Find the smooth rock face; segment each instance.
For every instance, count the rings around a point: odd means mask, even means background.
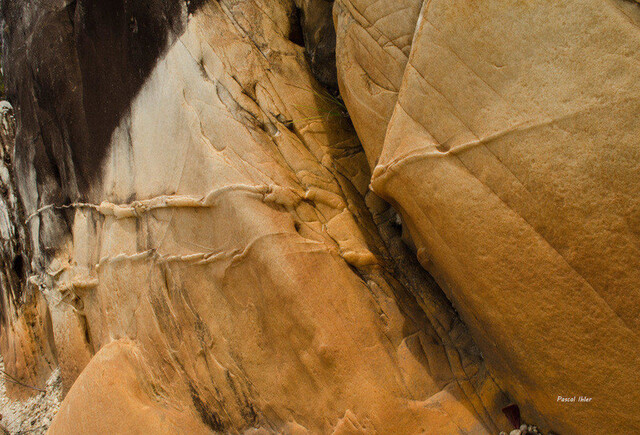
[[[640,127],[639,40],[640,9],[630,2],[567,1],[425,1],[413,30],[404,13],[400,19],[390,10],[397,2],[340,0],[336,4],[338,74],[342,92],[373,169],[372,189],[399,209],[416,246],[419,261],[436,277],[466,322],[503,388],[524,408],[526,419],[562,433],[617,433],[640,432],[639,346],[640,276]],[[385,42],[407,32],[413,35],[397,50]],[[558,396],[592,397],[591,402],[558,403]],[[388,63],[376,63],[370,58],[373,52],[387,52]],[[369,128],[373,112],[380,114],[374,123],[389,119],[383,127]]]
[[[404,71],[411,49],[416,24],[423,4],[422,0],[374,1],[366,0],[352,1],[336,1],[334,9],[334,19],[337,30],[337,65],[341,94],[349,109],[352,121],[364,148],[371,168],[375,167],[378,157],[381,153],[389,121],[392,116],[402,82]]]
[[[78,387],[72,389],[48,432],[64,434],[79,433],[87,434],[110,433],[144,434],[153,433],[177,433],[206,434],[211,432],[193,411],[181,406],[175,397],[168,397],[161,384],[155,384],[140,352],[133,343],[123,340],[119,340],[106,345],[96,354],[78,379]]]

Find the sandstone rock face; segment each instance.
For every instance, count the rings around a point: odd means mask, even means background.
[[[487,434],[510,428],[500,409],[516,401],[527,419],[564,434],[638,432],[638,289],[640,268],[638,156],[638,28],[640,8],[629,2],[568,1],[558,5],[540,1],[241,0],[197,1],[4,0],[1,4],[8,96],[16,108],[17,129],[6,123],[0,205],[2,304],[1,348],[8,371],[24,381],[37,385],[58,365],[67,394],[50,434],[84,433]],[[590,403],[557,403],[559,395],[593,397]]]
[[[65,400],[65,405],[50,428],[49,433],[69,434],[74,433],[140,433],[179,433],[202,434],[210,433],[206,425],[188,408],[183,407],[174,400],[165,396],[162,385],[154,384],[148,367],[144,365],[144,360],[134,343],[118,340],[105,346],[95,355],[77,380],[78,386],[70,391]]]
[[[640,104],[638,77],[640,8],[629,2],[448,1],[406,2],[407,14],[396,11],[395,2],[338,0],[336,10],[338,37],[337,61],[341,90],[373,169],[372,189],[399,209],[416,246],[421,264],[435,276],[469,327],[500,383],[535,421],[563,433],[637,433],[640,429],[639,353],[640,267],[640,159],[638,111]],[[558,403],[557,397],[587,396],[594,399],[587,403]],[[388,62],[376,62],[374,53]]]
[[[499,411],[510,400],[496,385],[470,336],[444,295],[401,240],[394,210],[369,191],[370,168],[340,100],[317,84],[313,54],[292,40],[298,24],[291,18],[301,14],[305,42],[326,56],[322,35],[331,16],[325,4],[300,3],[286,2],[229,1],[177,4],[148,2],[136,9],[126,2],[112,10],[103,2],[50,3],[48,8],[7,3],[4,11],[11,19],[9,54],[15,53],[14,71],[31,69],[44,39],[57,33],[70,83],[46,82],[59,68],[53,60],[41,64],[40,75],[11,79],[9,88],[21,103],[16,158],[32,247],[32,292],[42,292],[48,303],[56,354],[68,394],[49,433],[102,433],[116,427],[130,433],[204,432],[247,433],[492,433],[508,424]],[[145,43],[155,47],[156,59],[137,64],[135,54]],[[47,107],[31,94],[33,89],[56,96],[60,101]],[[20,39],[25,27],[36,35],[28,40]],[[25,57],[19,57],[22,44],[32,44]],[[26,10],[39,19],[21,22]],[[77,130],[85,143],[67,133]],[[57,122],[33,122],[33,116]]]

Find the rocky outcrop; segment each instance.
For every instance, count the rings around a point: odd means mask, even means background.
[[[342,0],[337,2],[338,68],[342,93],[372,168],[372,189],[399,209],[423,266],[434,275],[461,314],[504,389],[514,396],[530,418],[563,433],[633,433],[640,430],[638,375],[639,364],[637,310],[640,284],[639,165],[637,116],[640,94],[637,78],[639,8],[630,2],[462,2],[452,1],[406,2],[406,13],[395,9],[395,2]],[[562,402],[559,397],[589,397],[583,402]]]
[[[7,367],[2,375],[10,379],[6,386],[7,391],[16,398],[23,398],[33,392],[33,388],[26,388],[15,381],[31,386],[42,387],[57,364],[48,307],[46,301],[29,278],[31,274],[30,258],[32,254],[28,230],[24,224],[25,214],[24,209],[19,199],[14,166],[14,148],[16,132],[16,124],[13,107],[5,101],[0,104],[0,283],[2,290],[0,297],[0,319],[2,326],[0,333],[0,347],[4,361]]]
[[[119,426],[124,432],[171,433],[494,434],[511,426],[501,410],[522,408],[524,420],[561,433],[634,433],[637,429],[637,331],[634,313],[638,269],[638,183],[635,67],[638,6],[623,2],[479,2],[335,0],[97,1],[11,1],[2,2],[8,98],[16,105],[17,132],[3,143],[7,177],[3,177],[2,328],[0,344],[7,370],[26,383],[42,384],[56,365],[61,371],[66,397],[49,433],[105,433]],[[591,396],[590,403],[560,404],[556,396]]]
[[[25,206],[34,248],[33,278],[48,301],[57,358],[68,393],[50,433],[66,433],[73,427],[92,434],[123,423],[149,433],[185,426],[196,432],[282,431],[288,433],[440,433],[443,428],[488,434],[507,424],[499,411],[509,400],[497,387],[455,311],[403,243],[393,210],[368,190],[371,172],[340,100],[318,85],[313,73],[328,50],[311,30],[317,17],[312,3],[296,5],[292,2],[204,2],[190,12],[184,4],[176,15],[163,12],[166,38],[152,26],[157,57],[150,69],[136,66],[129,49],[147,42],[137,10],[80,2],[57,7],[58,12],[31,6],[40,21],[28,21],[36,33],[61,26],[69,32],[60,41],[70,52],[64,67],[74,63],[82,86],[52,87],[39,76],[11,82],[12,93],[35,89],[57,93],[61,102],[73,97],[83,104],[62,107],[74,116],[49,124],[33,123],[28,110],[17,112],[23,129],[17,139]],[[79,126],[110,140],[85,147],[74,139],[51,143],[46,128],[63,132]],[[114,76],[125,83],[114,108],[95,107],[94,91],[106,100],[115,91]],[[118,109],[118,123],[95,126],[107,113],[88,115],[87,104],[95,112]],[[102,51],[121,62],[95,77],[105,61],[94,58]],[[296,43],[296,12],[308,50]],[[16,56],[16,64],[28,69],[35,60]],[[49,158],[43,167],[35,157],[40,146]],[[86,173],[83,184],[63,175]],[[47,113],[33,96],[21,98]],[[21,42],[17,39],[9,42],[9,56]],[[36,53],[40,34],[28,41]],[[151,3],[142,11],[160,12]],[[82,154],[93,156],[86,167]]]

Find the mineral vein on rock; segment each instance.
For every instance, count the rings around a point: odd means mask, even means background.
[[[494,434],[512,427],[516,403],[526,421],[563,434],[640,432],[638,315],[640,310],[640,139],[638,66],[640,7],[621,0],[518,1],[408,0],[237,0],[43,1],[2,0],[3,60],[9,104],[2,106],[0,188],[0,282],[2,286],[0,347],[7,370],[23,383],[41,388],[59,368],[65,397],[48,433],[161,433]],[[30,394],[12,384],[6,393],[17,398]],[[559,396],[592,398],[574,403],[558,403]]]

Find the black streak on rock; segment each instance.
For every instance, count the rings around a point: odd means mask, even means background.
[[[75,11],[75,41],[81,77],[83,107],[89,129],[90,145],[74,149],[75,162],[87,180],[94,174],[109,144],[113,131],[155,65],[157,60],[168,44],[170,35],[180,32],[182,8],[178,1],[169,2],[160,0],[112,0],[108,2],[97,0],[80,0]]]
[[[199,396],[198,393],[193,386],[190,386],[190,390],[191,396],[194,406],[196,410],[199,414],[203,422],[208,426],[215,432],[224,432],[225,427],[220,418],[215,412],[208,411],[206,406]]]
[[[27,279],[31,272],[28,259],[31,252],[29,230],[24,224],[24,211],[19,201],[14,201],[17,190],[15,178],[13,172],[13,152],[15,140],[15,119],[11,108],[4,107],[0,114],[0,165],[9,172],[9,177],[0,180],[0,209],[5,213],[4,220],[5,227],[3,231],[9,236],[0,240],[0,280],[1,284],[0,301],[0,324],[5,325],[7,320],[11,317],[8,311],[9,307],[13,307],[15,315],[23,302],[22,296],[27,286]]]
[[[19,130],[16,147],[16,158],[20,161],[30,160],[30,154],[34,153],[38,187],[48,184],[46,199],[59,204],[83,197],[100,175],[99,168],[107,152],[112,133],[129,109],[131,102],[173,39],[183,31],[186,20],[185,9],[194,12],[205,1],[165,0],[79,0],[62,3],[52,0],[33,2],[22,0],[2,0],[0,11],[5,22],[4,41],[4,54],[8,96],[17,108]]]
[[[41,207],[90,200],[91,187],[99,187],[102,163],[107,154],[112,134],[130,108],[132,102],[159,59],[185,27],[189,11],[193,12],[207,1],[165,0],[38,0],[0,0],[0,14],[3,24],[3,59],[7,96],[16,109],[17,126],[14,173],[28,214]],[[43,253],[52,254],[63,236],[68,234],[73,218],[73,211],[57,212],[50,210],[40,216],[38,240]]]

